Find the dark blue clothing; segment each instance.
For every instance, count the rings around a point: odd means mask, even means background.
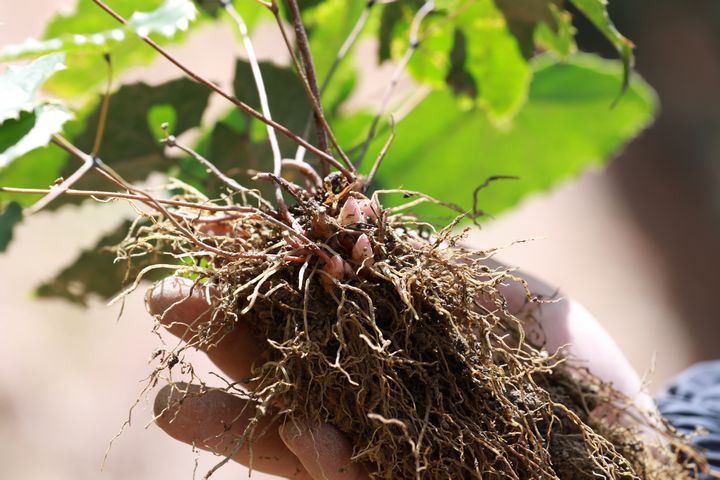
[[[659,409],[662,415],[669,420],[672,425],[682,432],[691,434],[698,426],[708,431],[708,435],[692,437],[692,443],[704,451],[711,466],[715,470],[720,470],[720,361],[709,361],[696,364],[688,369],[678,376],[667,390],[657,398]]]

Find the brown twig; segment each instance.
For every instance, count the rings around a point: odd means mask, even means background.
[[[263,78],[257,58],[254,47],[250,38],[247,26],[243,18],[235,8],[230,0],[221,0],[221,5],[236,24],[243,40],[243,44],[248,57],[248,61],[251,67],[252,74],[256,84],[256,88],[263,115],[270,120],[272,119],[268,98]],[[268,137],[273,155],[273,171],[275,175],[280,176],[282,167],[282,156],[279,144],[275,130],[270,125],[266,125]],[[276,202],[281,215],[292,225],[292,220],[284,200],[281,188],[276,185],[275,192]]]
[[[79,159],[84,163],[71,176],[64,180],[59,184],[48,190],[46,195],[34,204],[28,211],[30,214],[34,214],[41,210],[58,197],[68,191],[70,187],[80,179],[96,165],[95,157],[85,154]],[[53,143],[63,148],[62,141],[62,137],[54,136],[50,139]]]
[[[309,46],[309,42],[305,28],[301,16],[297,0],[287,0],[286,2],[293,21],[297,45],[301,56],[306,78],[308,82],[312,96],[311,100],[319,106],[314,113],[316,122],[317,138],[319,148],[327,153],[328,150],[327,139],[322,120],[323,115],[320,94],[318,87],[313,58]]]
[[[288,36],[283,23],[276,6],[270,9],[273,14],[285,44],[291,57],[294,66],[301,80],[302,85],[305,90],[316,119],[320,121],[325,133],[329,138],[334,148],[350,171],[354,173],[356,171],[355,167],[340,145],[325,117],[319,101],[314,95],[310,84],[301,63],[296,54]],[[321,172],[323,176],[327,175],[329,172],[326,164],[321,164]],[[355,180],[345,175],[351,183]]]
[[[367,189],[373,181],[376,174],[382,161],[386,155],[395,137],[396,130],[395,127],[395,122],[393,116],[391,116],[391,132],[388,138],[369,173],[365,183],[365,189]]]
[[[420,44],[419,31],[422,21],[434,8],[434,0],[427,0],[417,12],[412,21],[409,34],[409,46],[398,64],[385,91],[382,101],[374,118],[367,136],[363,144],[362,149],[355,164],[356,168],[360,165],[368,149],[371,142],[375,136],[377,127],[381,118],[387,107],[395,89],[407,65]]]
[[[366,24],[371,12],[373,6],[377,4],[377,0],[367,0],[365,8],[341,46],[326,74],[319,91],[321,98],[331,81],[337,69],[352,47],[355,43]],[[309,136],[313,112],[310,112],[306,121],[306,125],[302,136],[305,140]],[[298,147],[295,157],[296,160],[301,161],[304,159],[304,155],[306,151],[303,147]]]
[[[109,103],[111,94],[112,82],[112,62],[110,54],[106,53],[103,58],[105,59],[108,67],[108,78],[105,93],[103,97],[94,145],[90,155],[93,157],[99,155],[107,120],[109,109]]]

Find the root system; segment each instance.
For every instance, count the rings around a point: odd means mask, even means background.
[[[281,421],[327,422],[341,429],[354,444],[354,461],[365,463],[376,479],[508,478],[513,479],[685,479],[704,463],[660,418],[633,405],[631,401],[587,371],[525,339],[524,319],[511,314],[497,287],[513,274],[487,266],[486,253],[458,248],[459,237],[449,228],[438,232],[403,212],[405,208],[382,209],[377,192],[372,199],[337,174],[308,190],[285,184],[297,203],[288,210],[293,224],[283,223],[263,202],[248,196],[228,201],[222,212],[202,218],[203,205],[218,207],[190,189],[175,199],[180,204],[161,213],[145,214],[119,248],[120,256],[135,257],[159,251],[184,258],[175,274],[196,278],[196,288],[212,288],[219,293],[211,321],[198,326],[188,347],[203,347],[217,338],[209,333],[245,322],[267,346],[266,354],[255,363],[249,392],[239,393],[253,399],[256,420],[268,415]],[[244,448],[262,434],[252,421],[236,447]],[[177,352],[163,356],[161,368],[172,368],[178,360]],[[430,199],[405,192],[411,205]]]

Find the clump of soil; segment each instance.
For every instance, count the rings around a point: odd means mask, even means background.
[[[285,185],[297,202],[286,215],[244,192],[243,199],[227,201],[222,211],[203,217],[203,207],[218,206],[190,189],[175,198],[177,205],[159,213],[144,214],[151,223],[134,227],[119,251],[129,257],[160,251],[185,257],[177,274],[195,277],[199,289],[212,284],[221,298],[210,322],[199,327],[191,346],[202,347],[219,327],[228,329],[241,317],[267,345],[266,355],[257,361],[250,383],[257,416],[284,416],[283,421],[327,422],[341,429],[354,444],[354,460],[367,464],[374,477],[386,479],[497,478],[532,479],[675,479],[688,477],[703,462],[663,421],[639,410],[611,386],[526,340],[523,320],[512,315],[497,288],[511,273],[486,266],[484,253],[457,248],[459,238],[450,228],[437,232],[400,208],[382,209],[377,195],[368,199],[357,185],[333,174],[322,183],[306,189]],[[250,442],[263,432],[252,431],[252,421],[244,441]],[[410,205],[429,198],[408,193]],[[173,356],[162,366],[171,368],[178,359]]]

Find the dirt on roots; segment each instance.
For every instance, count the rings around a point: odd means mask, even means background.
[[[255,419],[270,416],[280,422],[328,422],[343,431],[354,445],[354,461],[365,463],[376,479],[416,479],[506,478],[515,479],[686,479],[705,463],[661,418],[634,406],[630,400],[591,374],[525,339],[525,319],[511,314],[497,285],[514,277],[507,270],[488,267],[486,253],[461,249],[450,227],[437,233],[401,208],[381,209],[377,195],[370,199],[349,187],[328,186],[323,192],[297,197],[297,206],[291,208],[292,226],[285,224],[262,202],[245,195],[220,216],[200,217],[198,206],[211,204],[197,192],[188,189],[175,200],[196,204],[194,208],[179,205],[162,213],[143,213],[117,251],[122,258],[136,259],[160,252],[182,257],[175,274],[196,279],[196,288],[213,288],[218,294],[210,321],[194,326],[193,339],[183,348],[202,347],[218,340],[212,332],[231,330],[240,317],[267,346],[266,354],[255,363],[248,393],[228,389],[253,400]],[[263,434],[251,421],[236,447],[243,448]],[[180,355],[176,351],[159,355],[161,364],[155,373],[174,367]],[[421,195],[408,195],[412,204],[429,199]],[[539,301],[528,294],[529,303]]]

